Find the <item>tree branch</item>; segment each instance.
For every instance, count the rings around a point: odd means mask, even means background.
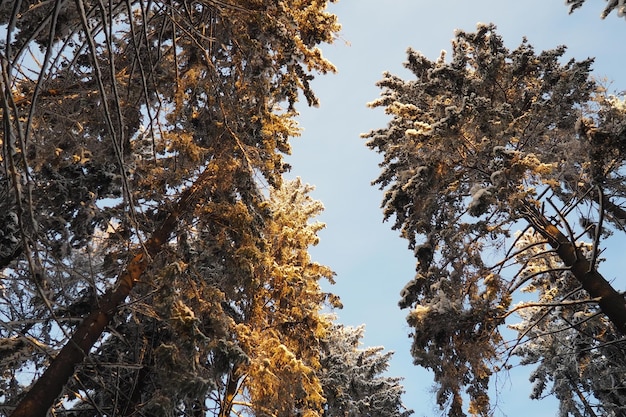
[[[615,290],[612,286],[595,268],[576,245],[542,214],[534,207],[528,203],[524,205],[523,216],[548,242],[555,250],[557,255],[571,271],[573,275],[581,284],[583,288],[587,291],[591,298],[598,299],[598,303],[602,311],[615,326],[619,334],[626,334],[626,303],[622,294]]]
[[[60,351],[43,374],[26,394],[12,413],[10,417],[45,417],[48,411],[61,392],[63,387],[74,373],[75,366],[82,361],[102,334],[109,323],[146,269],[151,258],[157,255],[174,230],[180,218],[195,207],[193,203],[199,190],[205,187],[209,180],[214,177],[216,170],[210,164],[192,185],[181,194],[174,210],[169,213],[164,221],[148,240],[144,246],[144,251],[135,254],[117,280],[116,286],[108,290],[95,306],[91,313],[80,324],[73,335]]]

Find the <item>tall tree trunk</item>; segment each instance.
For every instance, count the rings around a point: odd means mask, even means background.
[[[549,243],[566,266],[570,268],[573,275],[592,298],[597,299],[602,312],[610,319],[620,334],[626,335],[626,302],[623,295],[616,291],[612,286],[597,270],[577,246],[541,213],[528,204],[525,208],[524,217]]]
[[[76,365],[82,361],[103,333],[106,327],[146,269],[151,258],[156,256],[174,231],[179,219],[185,214],[193,210],[195,198],[198,191],[206,186],[208,182],[216,173],[215,167],[209,166],[190,187],[183,191],[176,205],[175,209],[168,213],[164,221],[143,246],[145,250],[134,255],[123,272],[118,278],[115,286],[107,291],[95,306],[93,310],[80,324],[73,335],[52,361],[46,370],[21,400],[10,417],[45,417],[67,382],[74,372]]]

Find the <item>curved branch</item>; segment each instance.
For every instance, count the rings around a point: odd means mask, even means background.
[[[525,308],[538,307],[559,307],[577,305],[595,303],[599,301],[599,299],[593,299],[564,301],[553,303],[531,302],[526,303],[519,305],[512,309],[507,312],[502,318],[505,318],[518,311]]]

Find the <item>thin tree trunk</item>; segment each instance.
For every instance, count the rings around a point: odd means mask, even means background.
[[[106,292],[95,306],[93,311],[82,321],[71,338],[58,353],[46,370],[21,400],[10,417],[45,417],[51,407],[74,372],[76,365],[82,361],[102,334],[107,326],[148,266],[149,259],[156,256],[174,231],[179,219],[185,214],[193,210],[195,198],[198,191],[203,188],[216,172],[214,167],[209,166],[205,170],[192,185],[182,193],[173,211],[169,212],[165,220],[144,245],[145,250],[134,255],[124,271],[118,278],[115,286]]]
[[[239,381],[237,366],[235,365],[228,376],[228,380],[225,393],[221,404],[219,412],[218,417],[227,417],[231,415],[232,408],[233,406],[233,402],[238,391]]]

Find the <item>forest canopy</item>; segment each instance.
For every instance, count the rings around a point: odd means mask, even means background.
[[[392,353],[381,347],[361,347],[365,327],[344,326],[328,312],[342,307],[340,298],[328,290],[336,277],[331,267],[314,260],[309,250],[320,242],[322,203],[313,198],[313,187],[288,172],[292,139],[301,133],[297,115],[303,106],[319,106],[313,79],[337,70],[321,51],[341,37],[338,18],[327,9],[332,0],[17,1],[0,1],[0,355],[0,415],[17,417],[72,416],[256,416],[260,417],[371,416],[407,417],[413,412],[404,406],[402,378],[387,376]],[[623,167],[626,144],[626,102],[623,94],[612,92],[592,75],[593,59],[569,59],[565,46],[537,52],[525,38],[516,49],[507,49],[494,24],[479,25],[475,32],[456,31],[450,53],[431,60],[413,49],[407,51],[408,80],[387,72],[378,84],[383,94],[369,105],[386,111],[390,124],[365,135],[367,146],[382,156],[381,174],[373,183],[382,190],[384,216],[406,241],[415,259],[415,274],[401,291],[399,305],[406,313],[413,363],[433,372],[437,405],[450,416],[495,415],[497,403],[490,390],[494,376],[518,364],[530,366],[531,398],[557,397],[560,416],[618,416],[626,413],[624,334],[626,330],[626,304],[620,282],[612,282],[607,251],[626,231]],[[602,17],[626,14],[623,0],[606,1]],[[572,13],[586,0],[566,1]]]

